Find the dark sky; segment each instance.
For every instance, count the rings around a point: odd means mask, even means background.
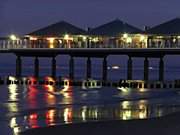
[[[114,19],[118,18],[136,26],[142,29],[144,25],[152,26],[168,20],[180,16],[180,0],[0,0],[0,19],[1,17],[0,26],[0,35],[7,35],[12,33],[21,34],[28,33],[32,31],[47,25],[54,23],[58,21],[64,20],[83,28],[87,28],[88,26],[93,27],[105,23]]]

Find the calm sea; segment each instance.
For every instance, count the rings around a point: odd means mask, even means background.
[[[148,89],[143,92],[137,89],[132,90],[125,92],[121,91],[117,88],[103,87],[88,88],[80,87],[72,87],[67,85],[63,86],[52,86],[48,85],[44,86],[39,86],[35,85],[31,86],[12,84],[14,85],[0,85],[0,135],[15,135],[22,131],[33,128],[44,127],[56,125],[92,121],[109,120],[118,119],[122,120],[139,119],[147,119],[153,117],[159,117],[180,110],[180,91],[171,89]],[[117,81],[120,79],[126,79],[127,56],[110,56],[108,59],[108,80]],[[178,56],[164,57],[165,63],[165,80],[171,80],[180,79],[180,64]],[[15,72],[15,55],[0,55],[0,75],[2,78],[8,75],[14,76]],[[69,57],[65,56],[57,56],[57,75],[66,78],[68,77],[68,69]],[[80,58],[75,59],[75,80],[83,80],[86,75],[86,59]],[[133,58],[133,79],[137,79],[139,80],[143,79],[143,58]],[[92,78],[98,80],[102,79],[102,59],[92,59]],[[51,75],[51,60],[46,58],[40,58],[40,76],[46,76]],[[33,58],[23,58],[23,75],[28,77],[33,75]],[[151,80],[158,80],[158,59],[151,59],[149,68]]]

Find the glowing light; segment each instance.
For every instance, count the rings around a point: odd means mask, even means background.
[[[30,37],[29,39],[33,41],[37,40],[37,38],[35,37]]]
[[[9,100],[13,101],[17,101],[17,94],[18,96],[17,89],[17,85],[15,84],[10,85],[8,86],[9,92]]]
[[[128,109],[130,106],[130,102],[128,101],[123,101],[122,104],[122,108],[124,109]]]
[[[16,81],[16,78],[12,76],[9,76],[9,80],[14,81]]]
[[[38,115],[36,114],[32,114],[28,117],[32,120],[36,120],[38,117]]]
[[[125,93],[129,93],[129,89],[127,88],[121,87],[117,87],[118,90],[120,90]]]
[[[53,125],[55,116],[55,110],[49,110],[46,114],[46,121],[48,125]]]
[[[153,70],[153,67],[149,67],[150,70]]]
[[[62,44],[63,43],[62,40],[59,40],[59,43]]]
[[[132,114],[131,110],[125,110],[124,112],[123,110],[123,115],[122,119],[125,120],[126,120],[130,119]]]
[[[92,39],[93,42],[98,42],[100,40],[97,38],[98,37]]]
[[[87,38],[86,36],[83,36],[83,37],[84,42]]]
[[[142,43],[145,39],[145,36],[143,35],[140,36],[140,40]]]
[[[120,68],[119,66],[111,66],[113,67],[111,68],[116,70]]]
[[[67,34],[64,36],[64,40],[68,41],[70,40],[74,41],[72,40],[74,39]]]
[[[174,44],[176,42],[176,38],[174,38],[173,40]]]
[[[56,38],[47,38],[47,39],[51,45],[52,44],[53,44],[55,39]]]
[[[15,135],[19,135],[19,134],[21,131],[19,127],[15,127],[13,128],[14,134]]]
[[[128,37],[126,41],[128,43],[132,43],[132,38],[130,37]]]
[[[17,126],[16,119],[14,116],[10,121],[10,127],[13,128]]]
[[[18,112],[18,108],[17,103],[8,103],[7,107],[8,105],[8,110],[11,112]]]
[[[64,121],[67,123],[72,122],[72,110],[68,109],[70,108],[65,108],[64,113]]]
[[[38,125],[38,121],[37,120],[38,116],[35,112],[34,114],[32,114],[29,116],[28,123],[31,127],[32,128],[38,128],[39,126]]]
[[[86,117],[87,107],[85,106],[83,106],[83,109],[81,114],[82,116],[83,121],[86,121]]]
[[[69,39],[69,35],[67,33],[64,37],[65,40],[68,40]]]
[[[126,33],[124,33],[123,36],[123,38],[128,38],[128,34]]]
[[[147,108],[145,104],[140,104],[139,106],[140,112],[139,113],[139,117],[140,119],[144,119],[147,118],[147,109],[145,108]]]
[[[17,35],[12,34],[11,36],[10,34],[10,39],[14,41],[18,39],[16,36]]]
[[[148,89],[141,88],[140,87],[139,92],[146,92],[147,90]]]

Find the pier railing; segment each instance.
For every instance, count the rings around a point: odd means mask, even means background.
[[[47,42],[43,43],[32,43],[31,41],[27,40],[19,40],[15,41],[7,40],[0,40],[0,49],[23,49],[44,48],[61,48],[65,49],[78,48],[84,49],[91,48],[124,48],[144,48],[142,49],[149,48],[180,48],[180,44],[160,44],[162,45],[156,44],[138,44],[105,44],[90,44],[86,43],[80,44],[51,44]]]

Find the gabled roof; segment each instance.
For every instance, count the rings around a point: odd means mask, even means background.
[[[121,34],[127,33],[131,34],[129,33],[139,33],[143,32],[139,29],[133,26],[122,21],[118,19],[115,20],[110,22],[106,24],[100,26],[93,29],[89,32],[91,35],[95,35],[108,36],[117,36]]]
[[[166,35],[175,35],[180,34],[180,18],[176,18],[174,19],[169,21],[156,26],[148,30],[147,31],[148,34],[156,34],[161,35],[159,34]]]
[[[74,35],[81,35],[86,34],[86,31],[71,24],[64,21],[63,21],[56,23],[48,26],[44,28],[42,28],[36,31],[32,32],[26,35],[37,36],[59,36],[67,34]]]

